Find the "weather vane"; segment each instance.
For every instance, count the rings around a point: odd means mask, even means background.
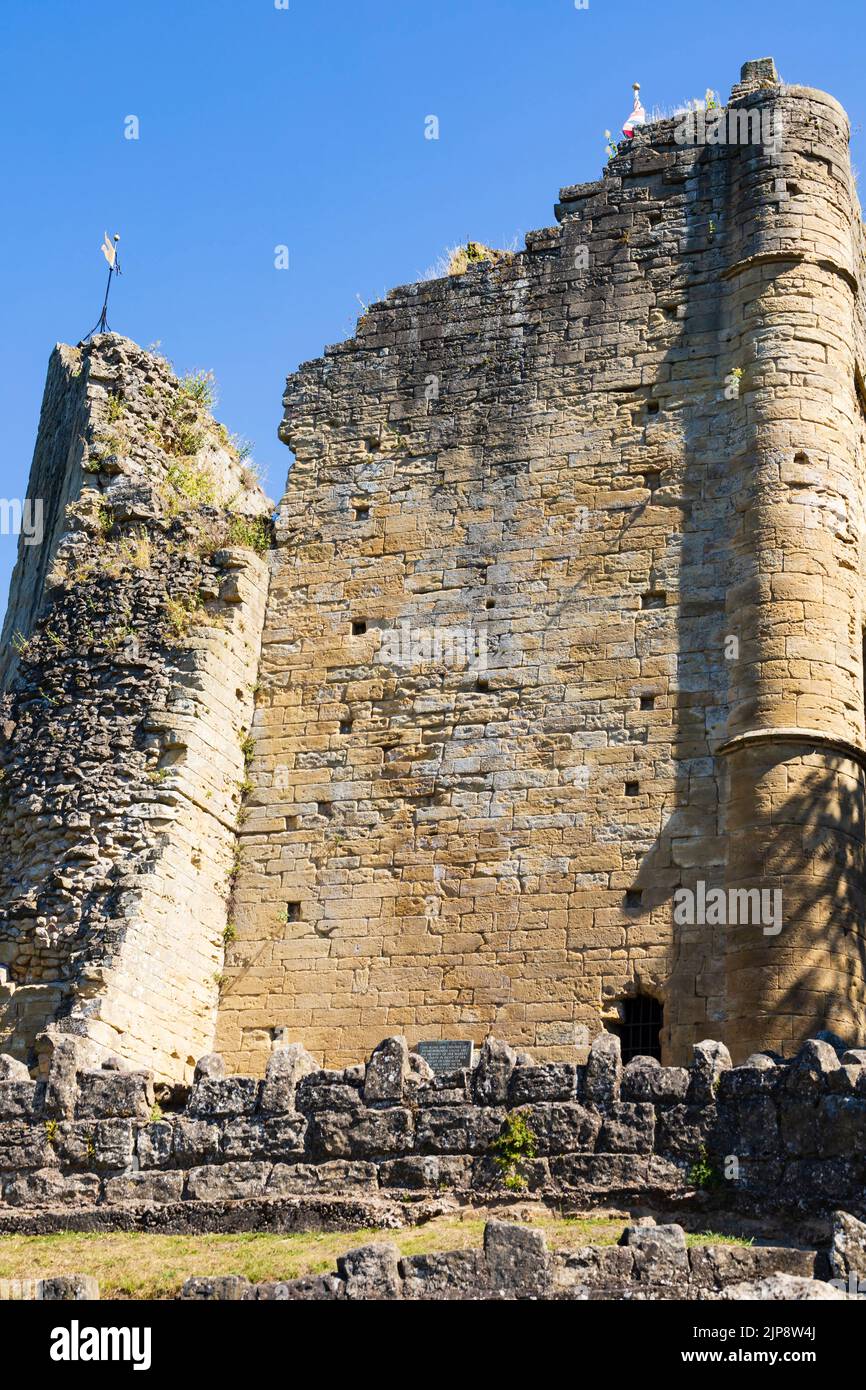
[[[107,319],[107,306],[112,280],[112,276],[121,274],[119,262],[117,255],[117,244],[121,238],[116,232],[112,241],[106,231],[104,235],[104,240],[100,248],[109,266],[108,277],[102,309],[97,325],[88,333],[83,341],[87,341],[95,333],[101,333],[109,331]]]

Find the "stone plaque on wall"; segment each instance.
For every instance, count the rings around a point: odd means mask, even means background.
[[[444,1075],[473,1065],[474,1057],[474,1043],[470,1040],[447,1040],[421,1041],[412,1049],[427,1062],[435,1074]]]

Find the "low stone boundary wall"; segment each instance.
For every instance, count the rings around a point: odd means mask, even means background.
[[[97,1300],[100,1296],[98,1281],[91,1276],[74,1275],[37,1279],[0,1279],[0,1301],[80,1301]]]
[[[710,1245],[689,1249],[681,1226],[640,1225],[627,1228],[617,1247],[590,1246],[567,1252],[549,1250],[544,1233],[513,1222],[491,1221],[485,1227],[483,1249],[400,1257],[397,1247],[384,1242],[355,1249],[339,1259],[334,1273],[255,1285],[238,1276],[189,1279],[180,1296],[187,1300],[344,1300],[653,1299],[710,1299],[735,1286],[781,1275],[813,1281],[816,1273],[817,1252],[787,1248]]]
[[[227,1075],[217,1054],[200,1060],[193,1086],[155,1089],[147,1073],[81,1069],[73,1038],[54,1039],[47,1078],[33,1081],[22,1063],[0,1057],[0,1226],[18,1213],[68,1211],[67,1226],[93,1220],[95,1213],[242,1203],[340,1203],[352,1199],[367,1220],[372,1202],[429,1201],[448,1194],[485,1200],[511,1191],[578,1203],[691,1201],[701,1191],[731,1211],[780,1212],[795,1216],[825,1215],[838,1206],[862,1214],[866,1166],[866,1052],[849,1052],[825,1039],[811,1040],[787,1063],[762,1054],[735,1068],[721,1043],[700,1043],[689,1068],[663,1067],[646,1058],[621,1065],[618,1039],[604,1033],[594,1040],[586,1063],[533,1063],[503,1043],[487,1040],[475,1069],[437,1077],[400,1037],[382,1042],[367,1063],[341,1071],[322,1071],[297,1044],[273,1053],[264,1079]]]

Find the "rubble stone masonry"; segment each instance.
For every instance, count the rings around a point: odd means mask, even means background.
[[[113,335],[101,335],[79,350],[60,346],[52,356],[29,494],[47,499],[43,546],[20,546],[4,637],[7,688],[0,711],[0,1047],[25,1060],[51,1045],[45,1028],[86,1038],[93,1061],[115,1053],[166,1078],[190,1076],[195,1057],[212,1045],[235,852],[235,832],[245,779],[245,734],[251,721],[266,589],[269,503],[205,408],[206,378],[178,382],[166,362]]]
[[[446,1206],[530,1197],[579,1209],[628,1205],[689,1212],[710,1224],[724,1212],[794,1229],[841,1209],[863,1219],[866,1165],[866,1054],[810,1039],[786,1065],[760,1054],[735,1069],[723,1044],[697,1044],[690,1067],[666,1068],[645,1057],[621,1066],[618,1040],[605,1032],[593,1041],[586,1064],[525,1062],[505,1043],[487,1040],[475,1069],[436,1077],[398,1036],[381,1043],[364,1065],[324,1072],[298,1044],[274,1052],[264,1079],[226,1075],[221,1056],[201,1058],[192,1085],[155,1088],[150,1073],[81,1068],[68,1037],[53,1049],[45,1080],[32,1081],[23,1064],[0,1059],[0,1232],[46,1232],[53,1229],[244,1230],[346,1229],[414,1224]],[[529,1132],[531,1154],[514,1141]]]

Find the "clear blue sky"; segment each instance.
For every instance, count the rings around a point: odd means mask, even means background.
[[[104,231],[120,231],[123,275],[115,289],[110,326],[146,345],[158,340],[179,371],[212,367],[220,387],[219,419],[253,442],[273,496],[282,490],[289,454],[276,440],[284,378],[301,361],[351,334],[361,305],[422,274],[448,245],[471,238],[502,246],[551,222],[559,186],[598,177],[604,161],[604,129],[618,130],[630,109],[631,83],[639,79],[646,106],[672,107],[713,87],[726,97],[744,59],[773,55],[784,80],[828,89],[848,108],[855,130],[864,116],[865,0],[721,0],[714,4],[668,0],[594,0],[582,11],[570,0],[290,0],[286,10],[269,0],[4,0],[1,20],[4,213],[0,223],[0,273],[6,318],[0,388],[3,431],[0,498],[24,495],[47,360],[54,341],[77,342],[99,315],[105,267],[98,249]],[[0,536],[0,610],[17,541]],[[274,269],[274,246],[289,246],[290,270]],[[423,138],[427,115],[440,118],[439,141]],[[140,139],[123,138],[128,115],[140,119]],[[864,135],[853,139],[854,162],[863,161]]]

